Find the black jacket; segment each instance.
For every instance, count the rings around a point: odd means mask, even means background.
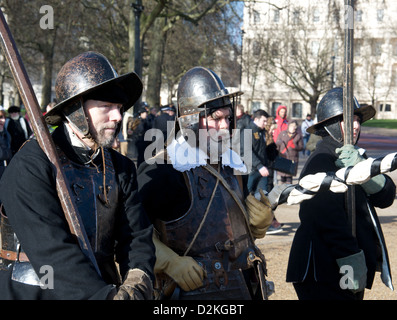
[[[31,140],[15,155],[0,181],[0,200],[4,205],[5,211],[14,230],[36,273],[40,277],[40,268],[45,265],[53,267],[54,283],[54,289],[43,290],[39,287],[18,283],[11,279],[11,269],[0,270],[0,299],[105,299],[112,287],[99,277],[92,264],[82,251],[69,230],[56,190],[55,174],[52,165],[35,140]],[[115,255],[122,277],[128,269],[138,268],[145,272],[154,280],[153,271],[155,256],[155,250],[152,241],[152,227],[140,203],[137,187],[135,166],[132,161],[113,150],[110,150],[111,156],[116,173],[116,177],[119,187],[119,199],[123,204],[116,218],[116,241]],[[69,144],[61,126],[53,134],[54,141],[65,153],[72,160],[80,163],[81,154]],[[95,160],[100,168],[102,161],[100,153]]]
[[[386,247],[380,225],[374,207],[385,208],[393,204],[396,192],[396,188],[392,180],[386,175],[386,184],[381,192],[368,196],[360,185],[355,187],[356,210],[356,238],[353,237],[349,224],[345,207],[345,194],[335,193],[329,191],[318,194],[314,197],[301,203],[299,214],[301,223],[295,235],[291,249],[287,272],[287,282],[302,282],[307,275],[310,259],[312,259],[314,270],[314,278],[320,282],[339,282],[341,276],[336,259],[358,253],[361,248],[364,252],[367,266],[367,288],[371,288],[377,265],[382,262],[381,242],[385,250],[385,259],[388,260]],[[342,146],[329,137],[325,137],[307,161],[301,173],[301,177],[319,172],[335,172],[339,169],[333,164],[337,158],[335,149]],[[379,240],[370,214],[369,207],[371,210],[380,236]]]
[[[264,130],[260,129],[254,122],[251,122],[248,128],[252,130],[252,171],[257,170],[258,170],[264,166],[268,166],[267,155],[266,147],[265,134]]]

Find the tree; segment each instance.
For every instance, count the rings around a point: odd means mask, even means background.
[[[306,9],[289,4],[287,7],[283,7],[286,19],[280,19],[277,24],[266,25],[263,33],[255,35],[255,39],[251,39],[250,52],[244,62],[249,70],[247,74],[250,78],[251,84],[255,90],[257,75],[264,71],[266,75],[266,80],[269,86],[276,82],[291,89],[300,95],[302,99],[310,104],[312,115],[315,115],[317,103],[321,95],[330,89],[331,83],[332,58],[335,54],[335,50],[343,49],[339,17],[340,9],[334,0],[328,3],[328,20],[319,25],[314,25],[310,23],[314,8],[306,7]],[[334,31],[329,33],[332,25]]]

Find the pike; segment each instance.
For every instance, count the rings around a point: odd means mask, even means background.
[[[354,111],[353,90],[353,62],[354,56],[353,54],[354,46],[353,42],[354,38],[354,0],[345,0],[345,24],[344,47],[344,69],[343,92],[343,108],[344,130],[344,145],[349,144],[354,145],[353,128]],[[348,218],[351,224],[353,236],[356,236],[356,226],[355,203],[355,199],[354,186],[349,186],[346,195],[346,206],[348,214]]]
[[[56,151],[55,145],[50,134],[41,111],[36,97],[19,53],[17,47],[2,11],[0,9],[0,24],[1,44],[15,81],[31,122],[35,135],[40,146],[54,167],[56,172],[56,182],[57,192],[67,221],[71,232],[77,237],[80,247],[83,252],[92,262],[99,275],[100,273],[99,268],[83,225],[82,220],[70,195],[71,193],[66,181],[66,177],[62,169],[59,158]]]

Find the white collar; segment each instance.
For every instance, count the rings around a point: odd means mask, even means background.
[[[174,139],[171,144],[167,146],[167,153],[170,160],[174,168],[178,171],[183,172],[201,166],[205,166],[207,163],[208,155],[203,150],[198,147],[194,148],[188,144],[186,140],[181,136],[177,139]],[[222,161],[222,166],[228,166],[233,169],[235,169],[243,173],[247,173],[247,169],[246,166],[239,155],[231,149],[229,149],[221,155]]]

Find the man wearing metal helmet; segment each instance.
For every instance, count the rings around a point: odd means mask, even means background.
[[[355,209],[356,221],[355,236],[353,236],[352,227],[349,221],[346,208],[345,195],[328,191],[320,193],[301,204],[299,214],[301,223],[296,233],[291,249],[287,273],[287,283],[292,281],[299,299],[309,299],[356,300],[363,299],[365,288],[371,288],[376,270],[381,272],[381,278],[385,285],[392,289],[391,274],[386,246],[375,207],[385,208],[391,205],[395,199],[396,188],[393,182],[388,176],[381,174],[374,177],[364,184],[355,186]],[[315,152],[311,154],[302,171],[301,177],[319,172],[335,172],[341,168],[353,166],[366,158],[364,150],[352,145],[343,145],[343,88],[334,88],[325,95],[317,106],[318,123],[308,128],[309,132],[323,137],[317,145]],[[355,145],[359,140],[361,124],[375,116],[375,110],[370,106],[361,106],[355,98],[353,132]]]
[[[123,112],[132,106],[142,93],[142,82],[134,72],[118,76],[109,61],[101,54],[94,52],[86,52],[68,61],[59,72],[56,82],[57,105],[47,113],[45,118],[48,124],[58,126],[52,135],[71,192],[70,196],[76,205],[98,266],[98,273],[90,259],[86,257],[68,226],[56,190],[55,173],[49,160],[35,140],[29,141],[14,158],[0,184],[0,196],[2,204],[1,231],[0,299],[151,299],[155,253],[152,241],[152,227],[140,204],[137,189],[135,166],[131,161],[111,148],[119,131]]]
[[[255,238],[263,238],[273,217],[270,203],[264,194],[259,201],[251,195],[245,204],[239,182],[232,170],[242,173],[247,172],[246,166],[238,155],[230,149],[231,131],[234,127],[234,115],[235,99],[241,92],[229,93],[218,76],[211,70],[201,67],[196,67],[189,70],[182,78],[179,84],[177,100],[179,113],[176,119],[176,134],[171,135],[165,150],[152,159],[147,159],[138,170],[138,184],[143,204],[156,229],[154,240],[156,248],[156,258],[155,271],[159,285],[157,294],[160,299],[171,296],[176,299],[241,299],[268,298],[270,284],[265,280],[266,269],[264,257],[254,244]]]

